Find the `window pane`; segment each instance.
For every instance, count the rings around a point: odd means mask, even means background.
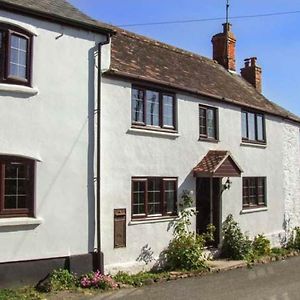
[[[247,114],[246,112],[242,112],[242,138],[248,138],[247,129]]]
[[[257,140],[263,141],[264,139],[264,135],[263,120],[263,116],[261,115],[257,115]]]
[[[146,95],[147,111],[147,125],[158,126],[159,126],[159,94],[158,92],[150,91],[146,91]]]
[[[135,122],[144,123],[144,92],[143,90],[133,89],[132,92],[132,121]]]
[[[25,164],[17,162],[10,162],[5,165],[4,192],[4,209],[16,209],[27,208],[27,201],[30,181],[29,174],[29,166]]]
[[[255,130],[255,115],[252,113],[248,113],[248,136],[249,140],[254,140],[256,139]]]
[[[148,215],[153,215],[160,214],[162,213],[161,206],[161,179],[157,178],[149,178],[148,181]]]
[[[173,213],[177,210],[176,207],[176,189],[177,189],[176,185],[176,181],[165,181],[164,184],[164,189],[166,205],[166,212],[169,213]]]
[[[9,75],[12,76],[20,78],[25,79],[28,77],[26,76],[27,70],[27,46],[28,42],[25,38],[12,34],[11,37],[10,54],[9,71]]]
[[[145,190],[146,182],[144,181],[133,181],[133,215],[136,215],[145,214]]]
[[[207,135],[207,131],[206,116],[206,109],[204,108],[200,108],[200,135],[205,136]]]
[[[248,206],[249,204],[249,184],[248,179],[244,178],[243,179],[243,204],[244,206]]]
[[[173,98],[172,96],[163,95],[163,125],[165,126],[174,127],[174,122],[173,113],[174,109],[173,104],[174,103]]]
[[[215,125],[215,110],[213,109],[207,109],[207,134],[209,138],[216,138]]]

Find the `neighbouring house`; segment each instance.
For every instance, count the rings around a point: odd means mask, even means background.
[[[95,183],[96,169],[95,109],[97,101],[98,71],[98,45],[105,42],[113,31],[106,25],[95,21],[80,12],[64,0],[0,0],[0,125],[2,129],[0,135],[0,288],[11,282],[19,280],[24,284],[41,279],[55,268],[68,266],[75,272],[87,272],[93,268],[92,254],[97,246],[96,241],[95,201],[96,187]],[[105,64],[109,46],[102,46],[103,68],[108,68]]]
[[[213,37],[213,59],[208,58],[92,20],[63,0],[0,0],[0,60],[2,67],[0,74],[0,109],[2,130],[0,136],[0,287],[17,278],[24,283],[46,276],[54,268],[65,266],[79,273],[95,268],[104,268],[105,272],[136,271],[153,265],[172,237],[171,225],[178,217],[178,204],[184,190],[189,192],[199,213],[193,220],[192,227],[201,234],[211,222],[217,227],[216,242],[221,241],[221,224],[230,212],[249,235],[264,233],[277,245],[288,227],[300,225],[300,145],[299,138],[300,118],[265,98],[261,92],[262,83],[261,70],[255,58],[247,59],[240,75],[236,72],[235,51],[235,38],[228,23],[224,24],[223,32]]]

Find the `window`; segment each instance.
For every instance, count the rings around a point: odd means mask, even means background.
[[[217,110],[216,108],[200,105],[199,107],[199,111],[200,131],[200,139],[204,139],[217,140],[218,138],[218,127]]]
[[[2,24],[0,27],[0,62],[1,66],[0,71],[0,82],[6,83],[26,85],[30,86],[31,82],[31,71],[32,39],[32,35],[26,32],[19,29]]]
[[[244,177],[243,180],[243,208],[263,207],[266,206],[266,178],[264,177]]]
[[[34,161],[30,160],[13,157],[0,157],[0,217],[33,217],[34,195]]]
[[[265,135],[265,122],[264,115],[259,113],[252,112],[242,111],[242,140],[246,142],[253,142],[264,143],[266,142]]]
[[[147,178],[132,178],[132,214],[133,218],[139,218],[152,217],[163,216],[176,215],[177,209],[177,178],[172,178],[151,177]]]
[[[176,130],[175,121],[175,108],[176,104],[174,95],[150,89],[140,88],[140,87],[132,89],[132,124],[135,125],[146,126],[154,128],[160,128],[172,130]]]

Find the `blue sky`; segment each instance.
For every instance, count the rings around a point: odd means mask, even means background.
[[[237,64],[238,70],[242,67],[244,59],[251,56],[257,56],[259,65],[263,68],[263,92],[265,96],[300,116],[300,13],[288,15],[248,19],[232,19],[233,30],[237,38]],[[125,24],[179,20],[221,17],[225,15],[225,0],[212,0],[208,1],[200,0],[101,0],[70,0],[71,3],[92,17],[102,21],[116,25]],[[139,26],[125,28],[131,31],[198,53],[211,58],[211,37],[222,30],[222,21],[205,22],[151,26]],[[231,0],[230,15],[237,16],[292,11],[300,11],[300,0],[287,1],[279,0]]]

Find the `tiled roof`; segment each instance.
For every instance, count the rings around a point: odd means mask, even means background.
[[[234,176],[237,174],[241,174],[242,170],[239,166],[234,160],[229,151],[214,150],[210,150],[206,155],[200,162],[193,170],[195,176],[199,175],[212,176],[219,173],[225,176]]]
[[[222,161],[228,156],[228,152],[226,151],[209,151],[207,154],[201,161],[194,169],[195,172],[212,173],[213,173]]]
[[[275,115],[298,122],[300,122],[300,118],[270,101],[261,94],[250,84],[239,75],[228,71],[211,59],[138,35],[121,29],[117,29],[117,33],[112,39],[112,61],[111,68],[106,74],[122,76],[155,83],[191,93],[211,97],[224,102],[228,102],[239,106],[253,108]]]
[[[64,20],[66,22],[73,23],[74,27],[77,23],[77,26],[85,28],[96,31],[112,31],[112,27],[107,24],[99,22],[91,18],[80,11],[68,2],[69,1],[62,0],[0,0],[0,8],[8,9],[18,11],[22,13],[38,15],[55,21],[60,21]]]

